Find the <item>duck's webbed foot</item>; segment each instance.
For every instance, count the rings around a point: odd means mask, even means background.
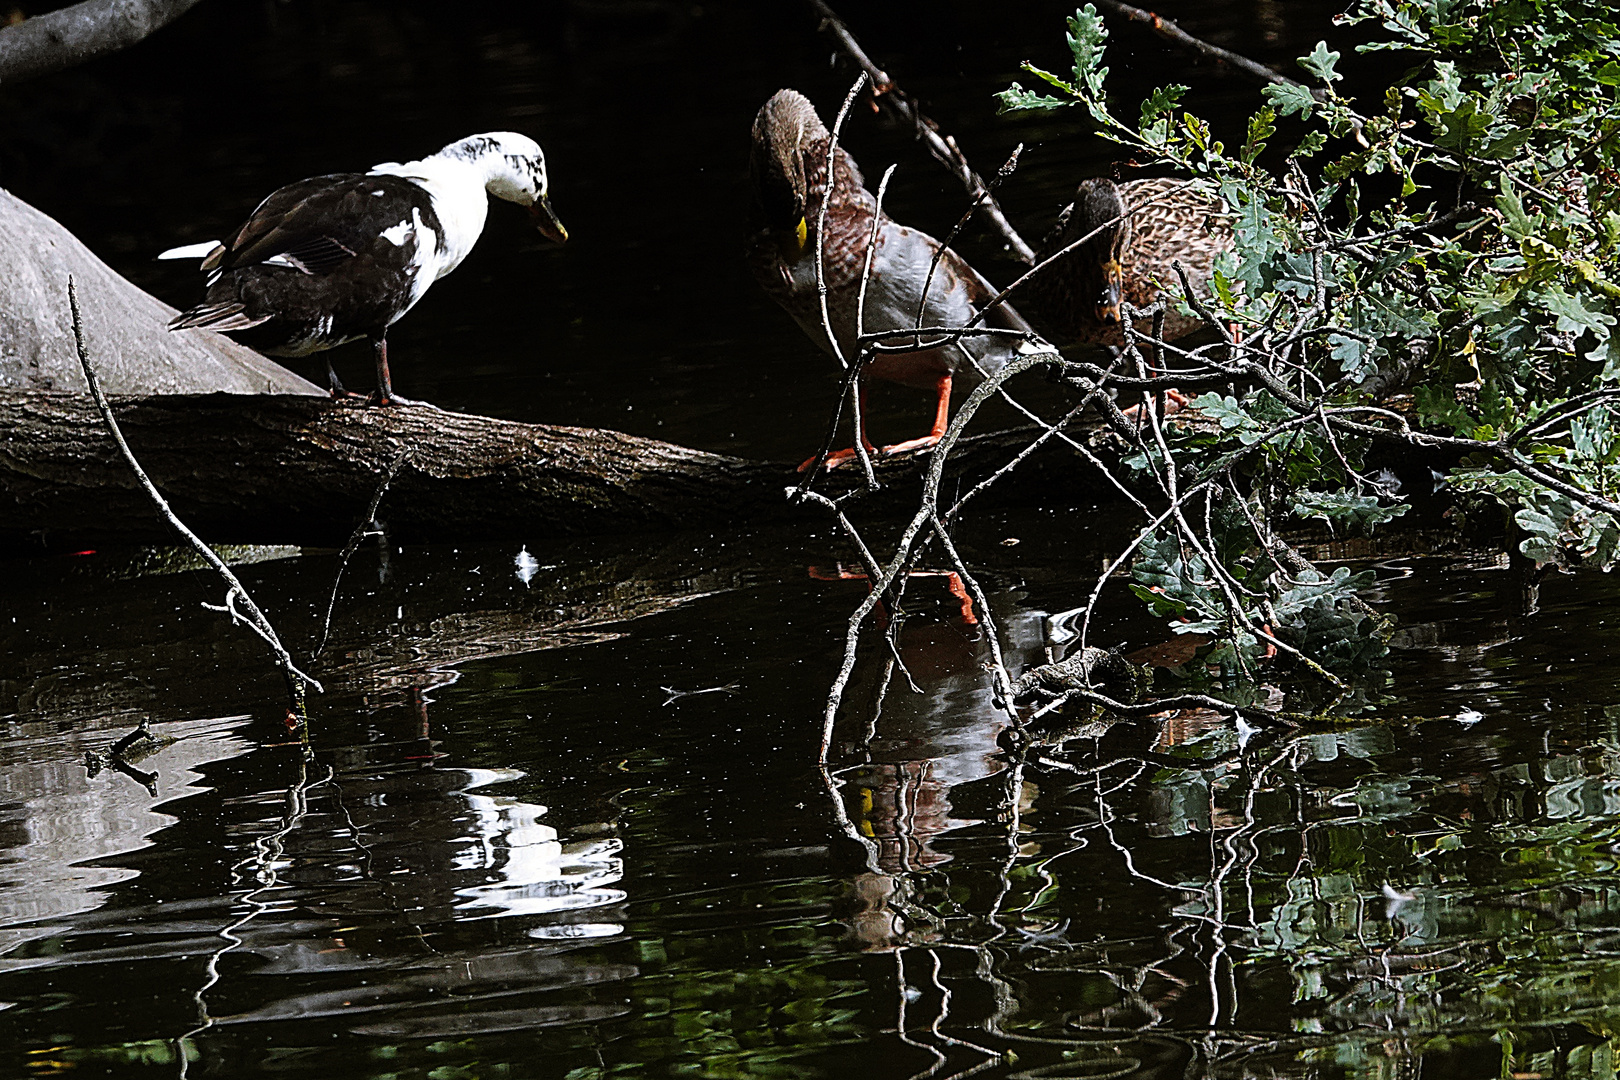
[[[368,403],[379,406],[396,405],[412,405],[438,409],[435,405],[425,401],[410,399],[396,393],[392,388],[387,353],[386,338],[378,338],[373,343],[377,382],[377,388],[368,398]]]
[[[857,457],[857,450],[852,447],[831,453],[826,457],[825,468],[830,471],[840,467]],[[818,457],[814,456],[807,459],[797,467],[797,472],[807,472],[815,466]],[[869,457],[875,459],[881,457],[884,451],[880,451],[876,446],[869,444],[866,449]]]
[[[921,437],[882,447],[879,453],[883,456],[890,456],[902,453],[934,447],[941,439],[941,434],[930,434]]]
[[[364,397],[366,404],[374,407],[399,405],[416,406],[442,411],[438,406],[424,400],[407,398],[390,389],[386,394],[379,389]]]
[[[335,402],[342,401],[362,401],[366,399],[366,395],[346,390],[335,369],[329,357],[326,362],[329,382],[329,399]]]

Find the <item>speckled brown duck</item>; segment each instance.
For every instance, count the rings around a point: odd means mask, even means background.
[[[1085,180],[1039,247],[1036,257],[1043,261],[1096,229],[1097,235],[1037,275],[1029,282],[1030,306],[1044,332],[1059,344],[1122,345],[1120,314],[1122,301],[1141,308],[1165,295],[1172,300],[1183,293],[1173,265],[1179,260],[1196,292],[1208,294],[1216,257],[1232,248],[1232,230],[1218,203],[1203,186],[1182,179],[1148,179],[1119,184],[1099,178]],[[1165,335],[1169,341],[1199,329],[1203,323],[1170,307],[1166,312]]]
[[[824,256],[830,322],[845,360],[856,359],[858,293],[874,217],[878,224],[864,312],[864,332],[916,328],[920,307],[922,327],[958,327],[975,322],[997,291],[962,258],[927,234],[877,214],[877,206],[851,156],[839,148],[827,210]],[[751,173],[761,227],[749,244],[749,265],[758,281],[818,345],[831,352],[821,320],[816,282],[815,251],[831,136],[810,101],[795,90],[781,90],[768,100],[754,120]],[[934,421],[928,435],[869,452],[891,453],[934,445],[946,429],[953,385],[980,381],[1029,345],[1019,338],[971,337],[921,352],[876,357],[864,375],[936,393]],[[1030,325],[1005,303],[989,309],[980,325],[1033,334]],[[832,455],[830,468],[854,455],[853,449]],[[940,256],[930,281],[928,272],[936,254]]]

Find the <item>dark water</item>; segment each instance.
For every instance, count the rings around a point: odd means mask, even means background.
[[[530,542],[537,572],[521,581],[511,547],[361,549],[338,589],[306,763],[260,648],[201,605],[221,600],[215,580],[171,551],[115,551],[0,563],[0,1073],[241,1077],[964,1076],[1612,1076],[1620,1015],[1620,721],[1612,579],[1551,577],[1528,614],[1520,576],[1489,558],[1384,560],[1379,597],[1403,624],[1373,722],[1239,736],[1212,716],[1178,715],[1160,735],[1121,729],[1013,767],[997,747],[982,628],[940,575],[914,579],[900,648],[918,693],[867,643],[837,729],[831,785],[813,767],[845,618],[865,593],[834,535],[802,531]],[[825,361],[753,289],[738,264],[744,133],[756,104],[782,83],[802,86],[828,109],[847,83],[798,5],[540,4],[526,20],[494,6],[213,2],[140,50],[63,78],[0,92],[0,181],[64,221],[121,270],[179,304],[197,284],[148,254],[221,232],[278,182],[419,152],[472,130],[520,126],[544,140],[573,244],[549,251],[498,212],[474,256],[396,330],[399,386],[447,405],[540,421],[599,424],[762,457],[808,453],[834,389]],[[1078,170],[1107,160],[1071,123],[998,121],[987,99],[1026,54],[1053,64],[1061,6],[954,4],[848,11],[867,44],[988,169],[1019,139],[1038,143],[1007,207],[1036,233]],[[1013,667],[1040,657],[1046,615],[1076,606],[1117,539],[1106,507],[971,516],[957,542],[983,574]],[[330,552],[238,550],[242,575],[301,655],[318,641],[338,558]],[[1190,27],[1269,60],[1308,50],[1332,7],[1276,2],[1182,7]],[[902,136],[865,119],[849,137],[871,172],[898,158],[895,213],[939,231],[956,219],[961,198]],[[1112,62],[1128,87],[1166,76],[1196,82],[1206,110],[1228,116],[1250,92],[1130,34]],[[127,774],[83,764],[144,716],[162,741]],[[1165,634],[1122,597],[1110,598],[1101,637],[1149,645]],[[1007,271],[982,233],[964,244],[995,278]],[[921,403],[896,392],[887,418],[908,423]]]

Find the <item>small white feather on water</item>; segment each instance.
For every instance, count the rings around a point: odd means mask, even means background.
[[[1412,893],[1401,892],[1386,882],[1382,887],[1382,895],[1386,902],[1385,917],[1392,919],[1404,905],[1416,899],[1416,895]]]
[[[537,560],[526,549],[525,544],[514,559],[516,570],[516,575],[523,584],[528,587],[540,568]]]

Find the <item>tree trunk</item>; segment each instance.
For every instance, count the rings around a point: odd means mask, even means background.
[[[0,389],[48,389],[88,391],[76,355],[65,289],[71,274],[84,303],[87,340],[103,387],[111,394],[180,394],[219,391],[241,394],[323,394],[319,388],[272,361],[220,335],[206,331],[168,332],[165,325],[176,312],[114,272],[56,221],[0,189]]]
[[[411,455],[387,491],[381,514],[396,537],[416,541],[489,539],[717,527],[800,516],[825,517],[820,508],[791,506],[784,491],[798,479],[791,464],[748,461],[612,431],[516,423],[416,406],[366,407],[307,397],[212,395],[114,399],[114,410],[134,452],[184,521],[211,542],[339,544],[354,527],[388,466],[406,449]],[[137,486],[87,395],[39,391],[0,393],[0,545],[165,539],[168,530]],[[1083,498],[1099,484],[1094,470],[1074,467],[1072,456],[1038,453],[992,490],[998,501]],[[1002,464],[1034,436],[1027,429],[965,439],[952,455],[950,490],[963,489]],[[860,500],[861,512],[914,510],[926,454],[900,457],[878,465],[884,490]],[[859,483],[858,469],[845,467],[818,486],[832,495]],[[1108,457],[1105,432],[1086,436]]]

